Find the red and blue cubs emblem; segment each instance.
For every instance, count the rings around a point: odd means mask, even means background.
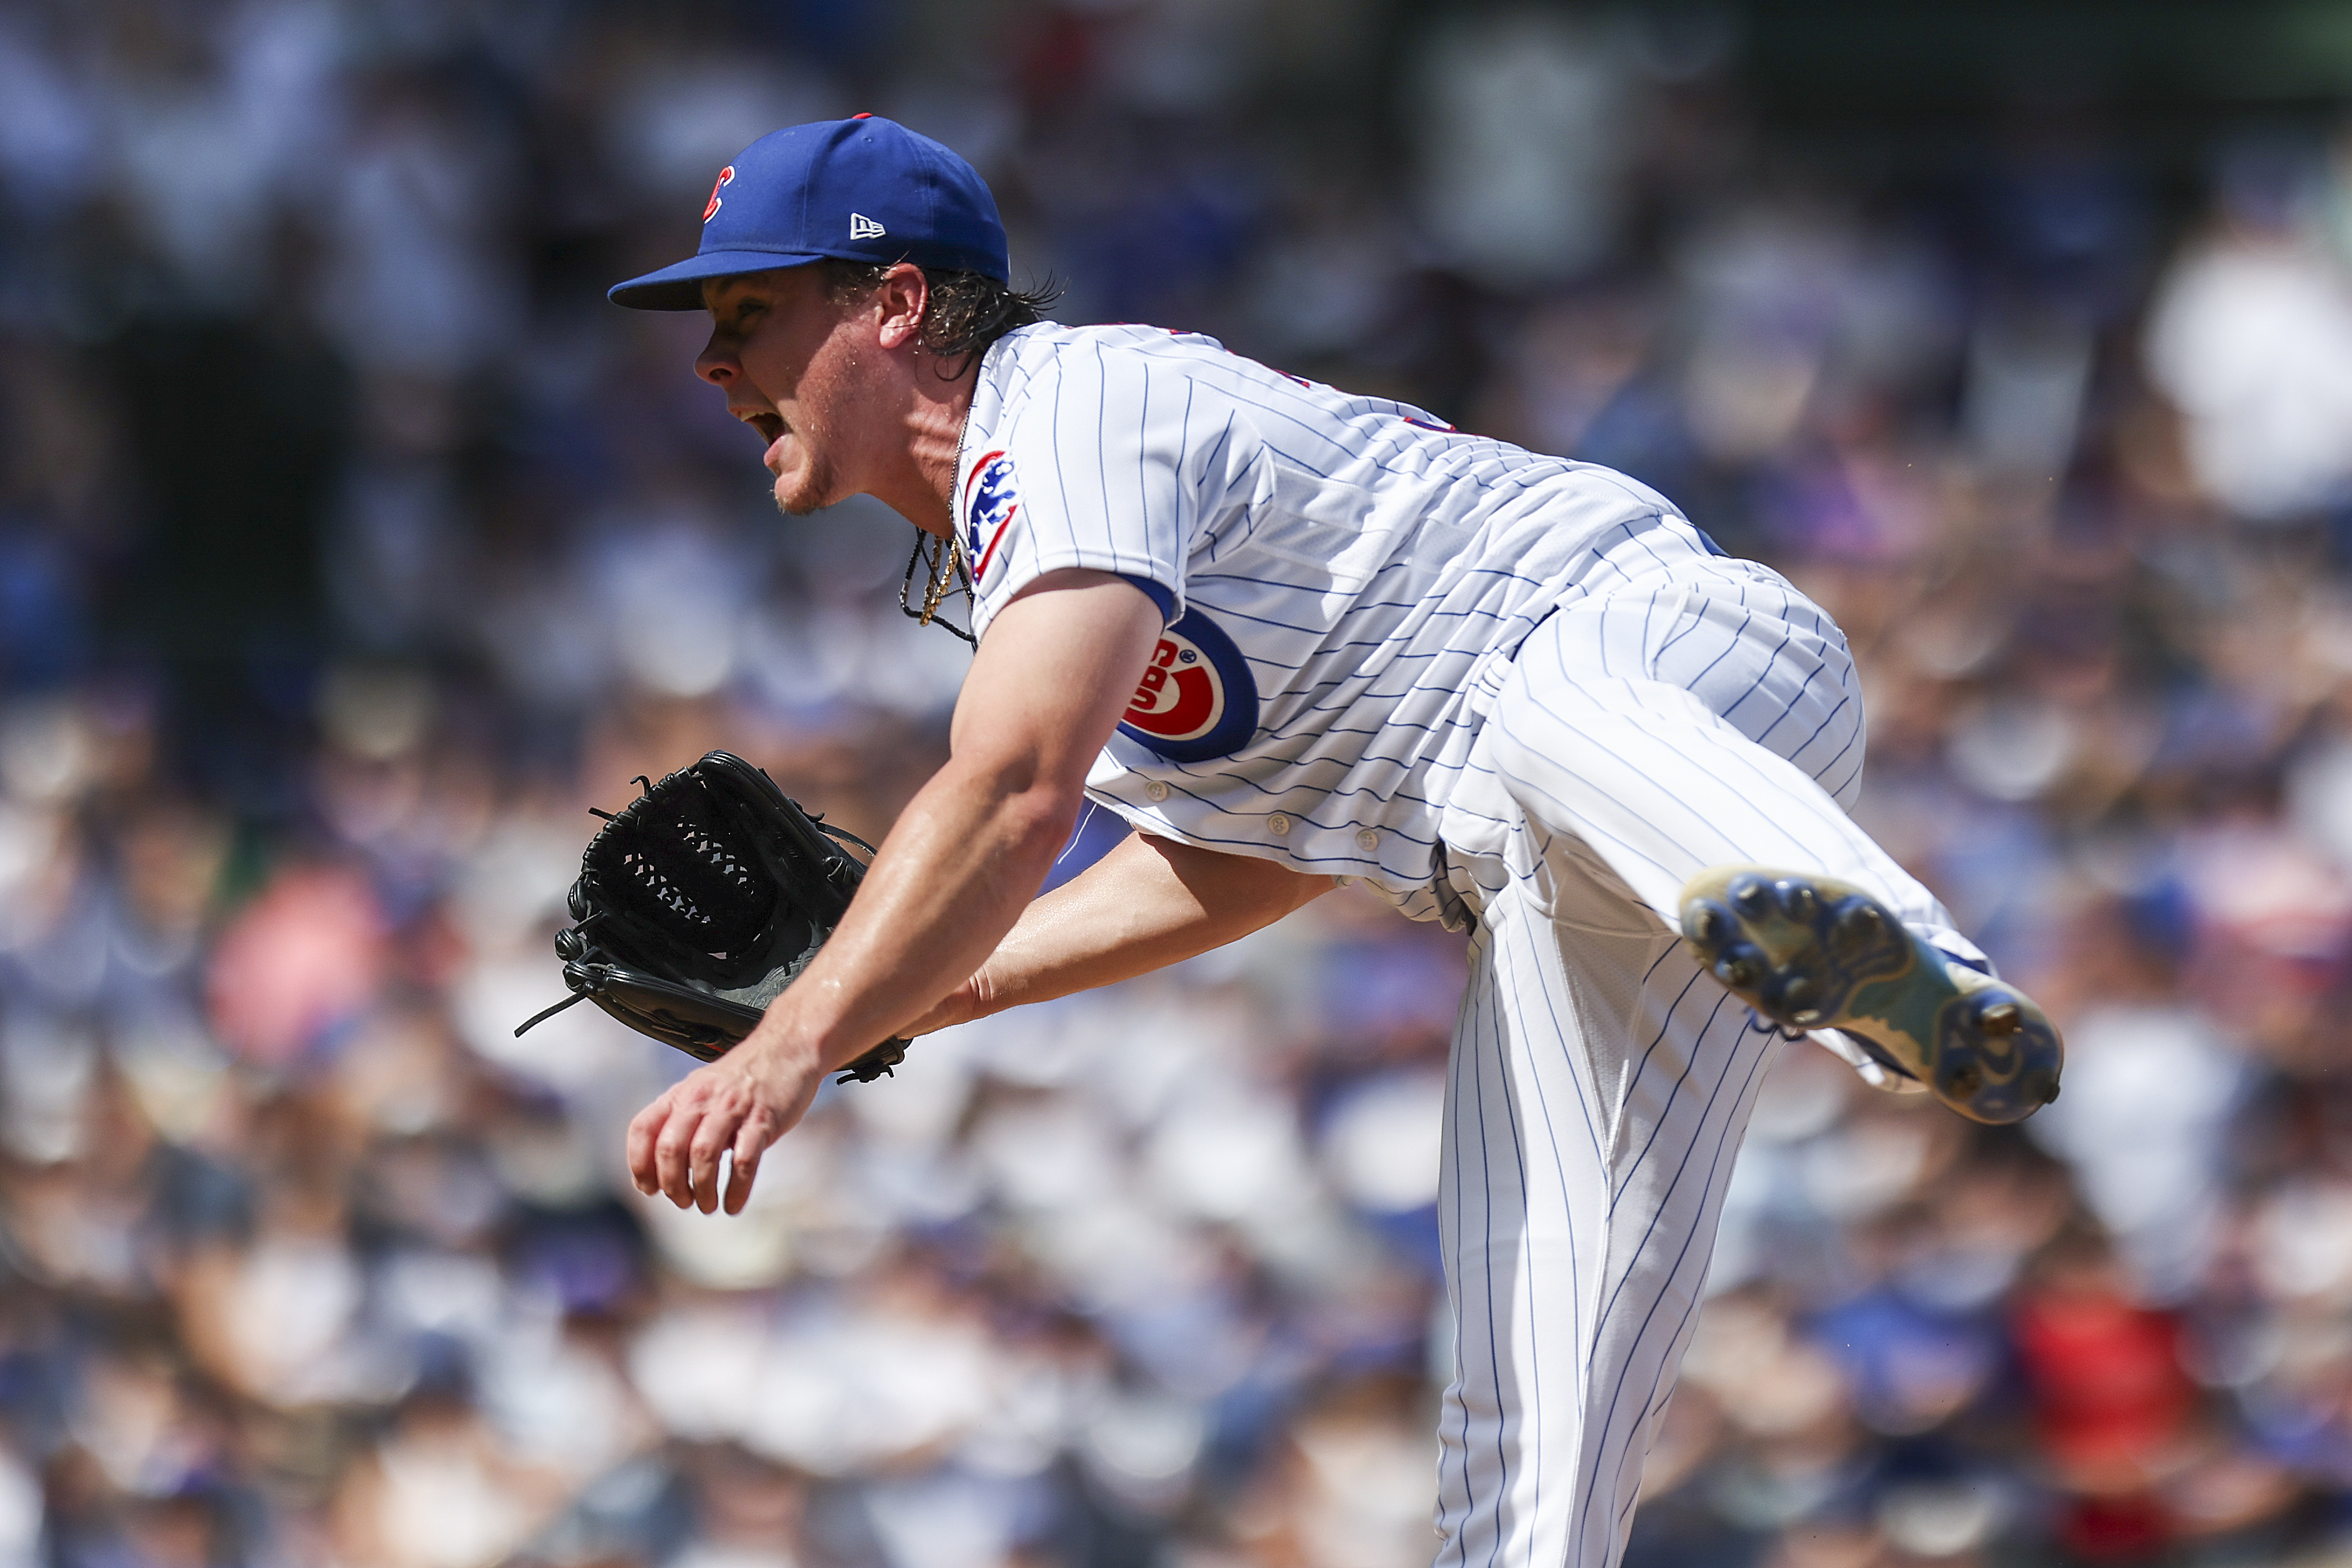
[[[722,206],[720,190],[732,181],[735,176],[735,171],[731,164],[722,168],[715,182],[702,220],[706,225]]]
[[[1249,668],[1231,638],[1195,609],[1163,632],[1119,727],[1122,733],[1164,758],[1180,762],[1202,761],[1231,754],[1247,741],[1257,728],[1258,695]]]
[[[1018,509],[1019,500],[1013,463],[1008,454],[1001,450],[986,454],[974,467],[966,484],[967,552],[973,564],[973,582],[983,582],[998,545]]]

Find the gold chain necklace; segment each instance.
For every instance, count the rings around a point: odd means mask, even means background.
[[[965,602],[967,622],[972,618],[973,586],[964,549],[960,538],[940,537],[918,528],[916,541],[902,581],[901,612],[922,625],[937,624],[976,648],[976,637],[971,632],[940,617],[940,605],[951,592],[961,591]],[[915,603],[913,585],[919,565],[926,569],[927,580],[919,609]]]

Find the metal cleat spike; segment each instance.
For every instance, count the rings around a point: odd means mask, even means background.
[[[1832,931],[1832,939],[1844,947],[1857,947],[1881,939],[1886,932],[1886,921],[1877,907],[1864,899],[1850,900],[1837,914]]]

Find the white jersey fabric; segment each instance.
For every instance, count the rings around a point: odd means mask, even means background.
[[[983,358],[961,449],[960,516],[977,580],[976,631],[1039,574],[1076,566],[1127,575],[1160,600],[1169,626],[1143,689],[1088,779],[1089,795],[1147,831],[1206,847],[1279,860],[1302,872],[1363,877],[1414,918],[1433,917],[1438,816],[1514,648],[1641,527],[1671,519],[1686,551],[1696,538],[1665,498],[1619,474],[1454,431],[1420,408],[1298,380],[1227,351],[1213,339],[1139,326],[1070,328],[1041,323],[1003,337]]]

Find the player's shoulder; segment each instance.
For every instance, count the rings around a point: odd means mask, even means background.
[[[1685,516],[1678,506],[1658,490],[1623,472],[1590,461],[1559,459],[1565,478],[1571,485],[1597,496],[1614,499],[1630,514],[1681,518]]]
[[[1039,322],[1005,333],[989,356],[989,369],[1003,376],[1013,377],[1132,371],[1154,364],[1173,368],[1188,361],[1236,360],[1218,340],[1204,334],[1130,323],[1066,326],[1053,322]]]
[[[1049,404],[1061,423],[1098,402],[1105,413],[1147,405],[1159,411],[1171,386],[1183,387],[1183,402],[1194,421],[1223,419],[1336,428],[1372,416],[1394,416],[1435,431],[1452,429],[1420,409],[1378,397],[1355,394],[1288,372],[1234,351],[1213,336],[1186,330],[1128,323],[1072,327],[1043,322],[1008,333],[992,353],[983,382],[993,382],[1006,415]]]
[[[1023,431],[1065,440],[1072,430],[1149,418],[1162,426],[1181,409],[1192,423],[1216,417],[1214,411],[1227,403],[1262,399],[1278,382],[1305,385],[1231,351],[1212,336],[1137,324],[1068,326],[1041,322],[1010,331],[989,350],[973,398],[972,428],[1016,440]]]

